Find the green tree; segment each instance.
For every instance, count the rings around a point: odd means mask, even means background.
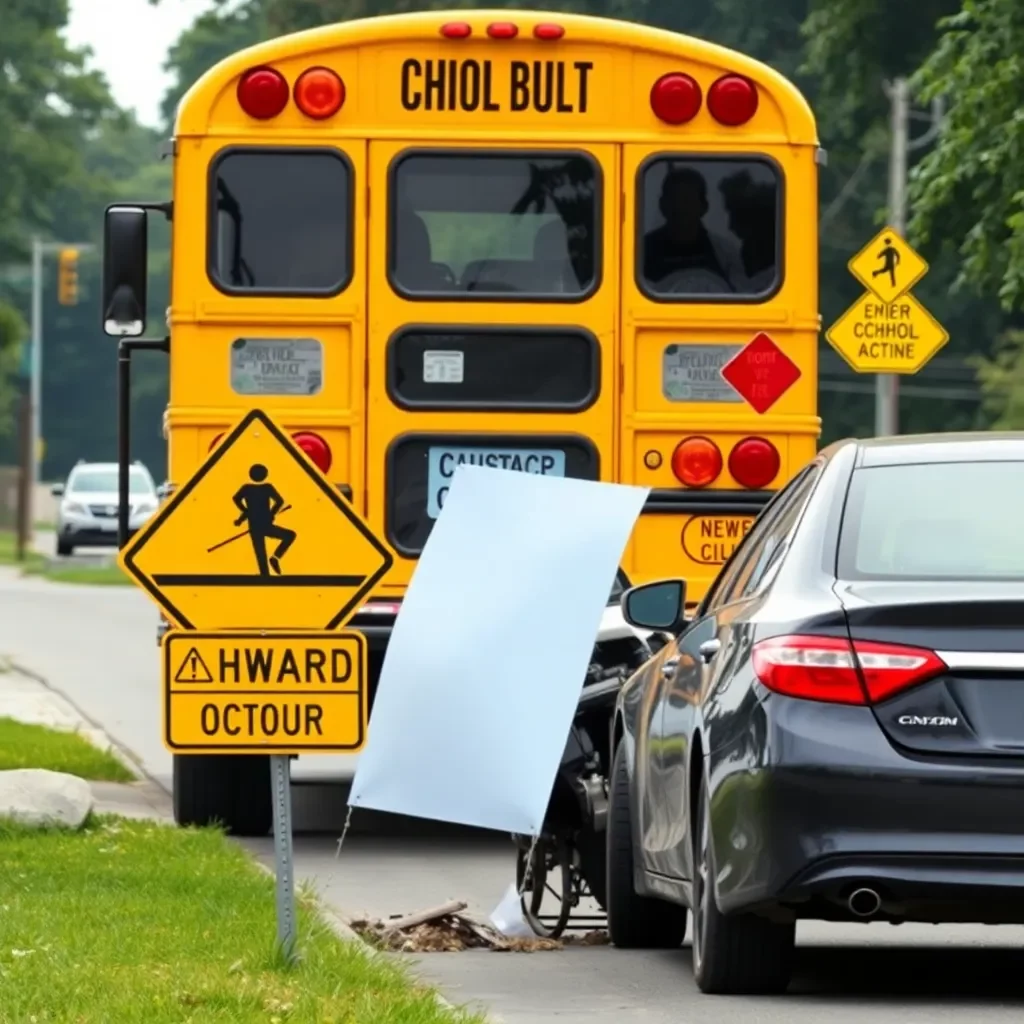
[[[233,3],[228,0],[214,0],[214,5],[207,11],[200,14],[191,26],[185,29],[169,50],[164,66],[174,77],[174,81],[162,101],[161,110],[165,123],[169,127],[173,125],[177,107],[183,95],[200,76],[223,59],[242,49],[268,37],[264,0],[247,0],[241,3]],[[149,0],[154,4],[160,0]]]
[[[114,106],[101,75],[84,70],[85,54],[71,49],[60,35],[67,22],[68,0],[0,0],[0,153],[3,181],[0,191],[0,263],[25,259],[30,230],[50,228],[54,222],[49,201],[58,189],[82,175],[81,143]]]
[[[991,358],[978,357],[973,361],[977,367],[984,407],[991,418],[992,428],[1004,430],[1019,430],[1024,428],[1024,330],[1010,330],[1002,337],[1000,346]]]
[[[960,281],[990,294],[998,294],[1006,309],[1024,309],[1024,166],[1021,161],[1021,148],[1024,143],[1024,9],[1017,0],[964,0],[962,10],[941,22],[941,38],[915,78],[923,100],[941,96],[947,103],[946,122],[938,144],[918,165],[913,181],[914,229],[923,238],[946,241],[955,246],[962,259]]]

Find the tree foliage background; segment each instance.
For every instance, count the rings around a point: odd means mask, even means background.
[[[844,264],[883,223],[886,203],[889,106],[885,86],[895,75],[911,76],[921,117],[935,96],[946,103],[944,129],[935,145],[913,154],[910,236],[933,266],[915,292],[949,331],[952,340],[920,374],[901,383],[901,426],[905,431],[1024,426],[1024,146],[1024,6],[1017,0],[701,0],[549,0],[536,6],[626,18],[701,37],[747,52],[792,78],[810,99],[830,161],[821,174],[821,313],[827,326],[860,294]],[[260,40],[315,25],[407,10],[526,6],[525,0],[214,0],[170,48],[167,66],[174,80],[163,105],[160,131],[141,125],[114,105],[104,81],[61,38],[67,19],[67,0],[0,0],[0,158],[6,174],[0,194],[0,463],[12,458],[11,405],[28,308],[27,247],[33,231],[49,239],[99,242],[103,206],[114,200],[163,199],[169,194],[170,168],[157,157],[159,142],[171,132],[177,103],[194,80],[223,57]],[[44,308],[45,362],[43,409],[47,477],[60,477],[77,458],[113,458],[115,345],[99,332],[98,255],[81,260],[82,299],[74,308],[56,305],[55,267],[48,261]],[[826,440],[873,430],[873,379],[852,373],[822,340],[820,400]],[[166,398],[166,372],[161,358],[138,359],[134,387],[135,453],[160,475],[166,454],[159,427]],[[167,301],[168,231],[152,219],[152,323],[159,324]],[[920,135],[928,125],[918,118],[911,135]]]

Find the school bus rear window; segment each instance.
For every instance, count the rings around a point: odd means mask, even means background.
[[[782,284],[782,181],[776,166],[765,158],[696,158],[666,156],[650,160],[640,171],[638,206],[638,284],[650,297],[662,301],[747,301],[768,299]]]
[[[596,338],[583,330],[554,330],[538,328],[462,330],[418,328],[401,331],[391,339],[388,355],[389,392],[397,405],[414,408],[478,410],[492,409],[580,411],[595,402],[598,392],[600,351]]]
[[[220,155],[212,165],[209,198],[211,216],[209,270],[212,281],[223,291],[231,293],[298,295],[334,295],[344,289],[351,276],[352,219],[351,214],[352,181],[349,163],[337,149],[232,149]]]
[[[393,169],[391,191],[390,277],[397,292],[411,296],[477,299],[529,298],[547,300],[583,298],[595,288],[598,279],[600,167],[587,154],[548,152],[459,153],[435,152],[410,153],[399,157]]]

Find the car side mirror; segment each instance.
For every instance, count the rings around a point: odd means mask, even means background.
[[[62,483],[56,483],[51,486],[51,494],[56,497],[60,497],[64,495],[65,491],[65,485]]]
[[[635,628],[669,633],[676,636],[685,623],[685,605],[686,583],[683,579],[669,579],[632,587],[623,594],[620,605],[624,620]]]
[[[148,239],[146,210],[138,206],[115,205],[106,209],[104,231],[102,311],[103,330],[107,335],[118,337],[139,337],[144,333],[146,325]]]

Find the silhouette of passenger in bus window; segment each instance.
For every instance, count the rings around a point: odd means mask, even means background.
[[[706,183],[702,174],[694,168],[676,168],[667,173],[662,183],[659,210],[664,222],[646,233],[643,240],[643,277],[659,293],[727,293],[748,291],[738,246],[730,239],[709,230],[703,220],[709,209]]]
[[[751,293],[761,293],[771,288],[776,281],[777,263],[777,189],[774,183],[755,181],[749,170],[741,170],[725,178],[718,186],[728,214],[729,229],[741,243],[740,253]]]

